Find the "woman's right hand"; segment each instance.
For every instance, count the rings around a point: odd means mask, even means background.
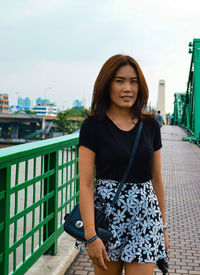
[[[99,267],[104,270],[107,270],[106,264],[105,263],[105,259],[106,261],[110,261],[110,260],[107,254],[106,249],[101,239],[99,238],[98,238],[92,242],[87,244],[87,250],[89,257],[92,261],[95,264]]]

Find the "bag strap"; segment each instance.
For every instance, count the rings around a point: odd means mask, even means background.
[[[136,137],[135,142],[134,142],[132,151],[128,166],[127,167],[125,171],[119,186],[115,195],[114,198],[111,203],[111,207],[113,207],[115,204],[117,200],[122,188],[125,181],[127,177],[133,162],[134,157],[137,149],[143,126],[143,122],[141,121],[139,125],[139,126]]]

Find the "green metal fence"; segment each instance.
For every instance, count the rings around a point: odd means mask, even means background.
[[[185,94],[181,93],[175,93],[174,96],[174,124],[176,125],[180,125],[182,121],[183,110],[185,103]]]
[[[11,147],[0,150],[0,270],[2,275],[13,274],[24,274],[38,259],[42,255],[47,253],[55,255],[57,251],[57,240],[63,232],[64,215],[70,212],[72,208],[78,199],[79,190],[78,157],[78,134],[74,134],[68,136]]]
[[[193,42],[189,42],[189,53],[191,53],[191,60],[188,79],[187,85],[187,89],[185,94],[178,94],[178,93],[174,95],[175,99],[174,104],[174,124],[180,125],[187,133],[189,137],[183,137],[183,140],[197,143],[200,147],[200,39],[193,39]]]

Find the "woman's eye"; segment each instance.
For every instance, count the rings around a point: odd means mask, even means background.
[[[117,83],[121,83],[123,81],[121,79],[117,79],[116,81]]]

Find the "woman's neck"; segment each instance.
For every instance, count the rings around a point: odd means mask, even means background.
[[[133,129],[138,121],[138,118],[134,118],[131,112],[124,111],[120,110],[120,112],[113,112],[111,109],[107,111],[106,114],[118,128],[124,131],[129,131]]]
[[[133,123],[133,121],[137,121],[137,118],[134,118],[132,113],[130,109],[124,109],[126,108],[122,109],[123,108],[118,109],[114,108],[111,108],[107,110],[106,114],[109,118],[115,122],[126,122],[126,123],[128,122]]]

